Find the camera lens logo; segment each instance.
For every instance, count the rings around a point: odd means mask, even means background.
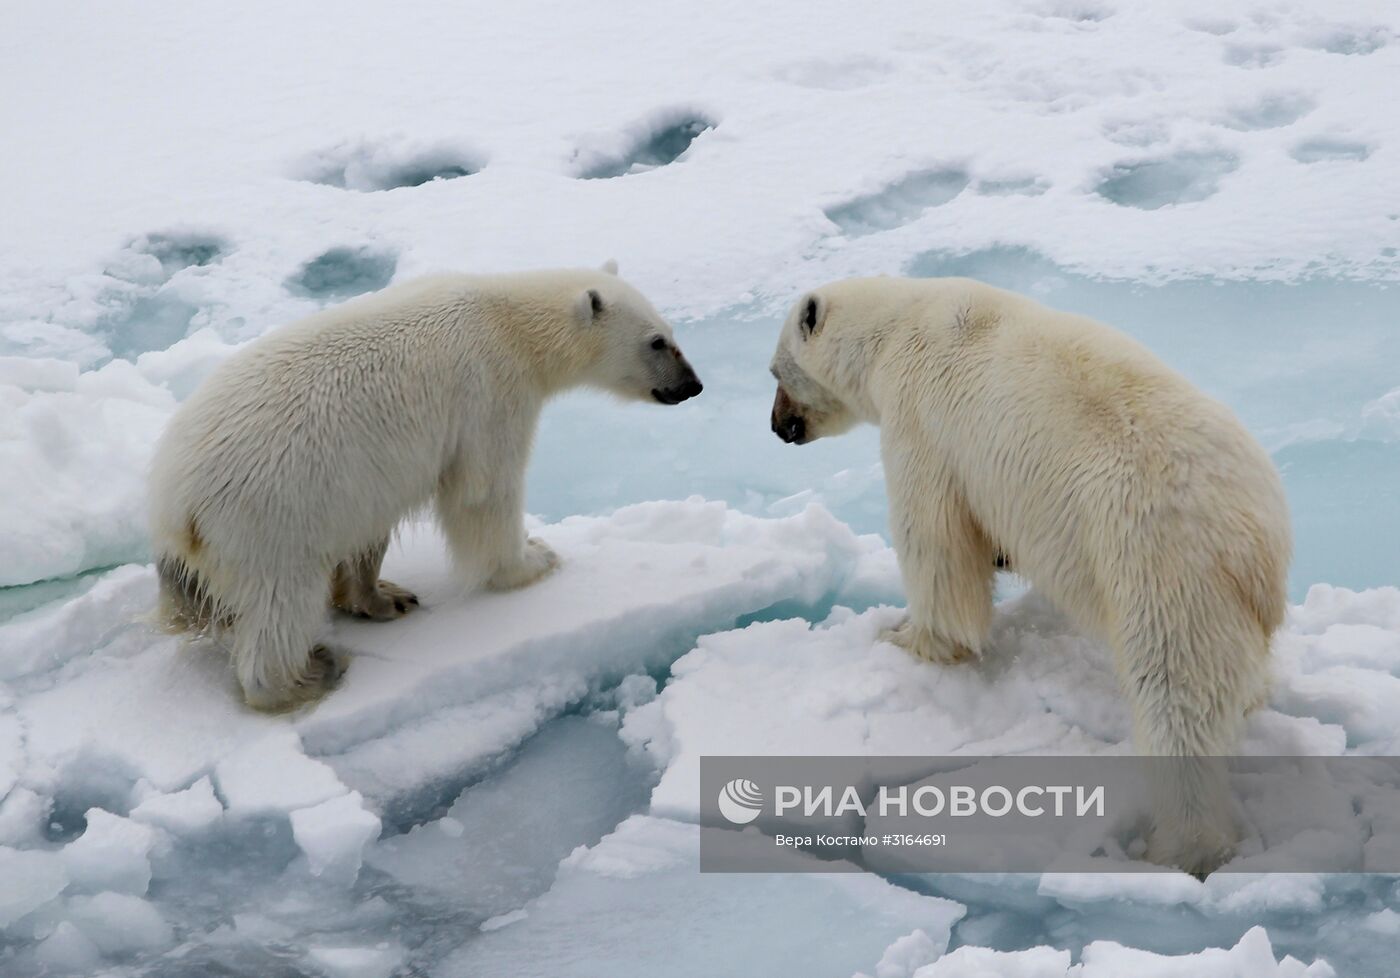
[[[762,812],[763,796],[758,784],[746,779],[734,779],[727,783],[720,792],[718,799],[718,806],[721,813],[731,823],[742,825],[752,822]]]

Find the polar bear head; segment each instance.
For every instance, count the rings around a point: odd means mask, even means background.
[[[772,431],[789,444],[804,444],[821,437],[843,433],[865,418],[844,389],[849,385],[842,382],[844,354],[839,341],[832,335],[840,332],[838,324],[828,322],[833,318],[828,288],[806,294],[791,310],[783,327],[770,369],[778,384],[771,416]]]
[[[669,405],[677,404],[701,393],[703,385],[677,345],[670,327],[640,292],[617,277],[616,263],[608,262],[600,273],[583,288],[575,301],[575,315],[582,331],[591,341],[593,361],[588,380],[593,385],[628,400],[647,400]]]

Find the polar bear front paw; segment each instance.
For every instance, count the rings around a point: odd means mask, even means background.
[[[914,625],[907,617],[898,626],[880,631],[879,638],[906,650],[917,658],[943,665],[951,665],[973,660],[977,655],[968,647],[937,635],[927,628]]]
[[[559,565],[560,559],[556,552],[541,540],[531,537],[526,540],[521,557],[518,563],[498,568],[488,580],[486,585],[490,590],[503,591],[521,588],[531,584],[547,575]]]
[[[1231,825],[1226,823],[1189,832],[1178,831],[1170,825],[1155,825],[1149,836],[1145,859],[1155,864],[1179,869],[1202,880],[1230,860],[1234,853],[1236,836]]]

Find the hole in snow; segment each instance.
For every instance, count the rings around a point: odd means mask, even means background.
[[[957,197],[969,184],[969,175],[956,167],[914,172],[875,193],[859,197],[825,210],[825,214],[846,236],[855,237],[891,229],[915,220],[926,210],[946,203]]]
[[[108,260],[103,270],[111,278],[138,286],[161,286],[186,269],[206,267],[219,261],[232,249],[224,238],[211,233],[190,231],[149,232],[134,238]]]
[[[1159,118],[1127,118],[1106,120],[1102,128],[1106,138],[1118,144],[1143,148],[1166,141],[1170,135],[1170,124],[1168,120]]]
[[[309,156],[295,170],[295,177],[306,181],[361,192],[373,192],[420,186],[432,182],[469,176],[479,171],[484,164],[479,155],[459,145],[446,143],[395,145],[359,141],[343,143]]]
[[[216,236],[200,233],[167,232],[148,234],[134,243],[133,249],[158,259],[166,279],[186,268],[206,266],[222,258],[228,251],[227,242]]]
[[[1335,27],[1321,30],[1311,36],[1304,44],[1308,47],[1334,54],[1347,55],[1365,55],[1373,53],[1386,45],[1392,37],[1392,32],[1386,27],[1372,26],[1374,27]]]
[[[1107,19],[1116,12],[1113,7],[1090,0],[1058,0],[1041,5],[1039,12],[1042,16],[1073,21],[1079,23],[1096,23]]]
[[[1278,128],[1292,124],[1312,110],[1316,105],[1309,97],[1295,93],[1277,93],[1267,95],[1252,103],[1231,108],[1222,120],[1222,124],[1232,129],[1248,131]]]
[[[107,311],[97,319],[94,331],[102,337],[113,357],[132,359],[149,350],[164,349],[186,336],[201,307],[190,296],[198,297],[199,284],[179,275],[188,269],[203,268],[220,261],[231,249],[226,239],[205,232],[171,231],[150,233],[137,238],[110,261],[104,272],[113,282],[101,300]]]
[[[883,59],[866,55],[854,55],[849,57],[817,58],[790,63],[775,72],[776,77],[785,82],[802,87],[829,90],[851,90],[865,87],[880,82],[894,71],[893,64]]]
[[[1289,154],[1298,162],[1308,164],[1326,161],[1338,160],[1359,162],[1368,159],[1372,149],[1366,144],[1347,140],[1319,138],[1305,141],[1299,144]]]
[[[588,158],[575,175],[581,179],[606,179],[643,172],[667,165],[679,159],[702,133],[715,127],[716,123],[709,118],[696,114],[688,114],[657,127],[649,128],[633,139],[619,152],[609,153],[605,152],[577,153],[576,158]]]
[[[1189,20],[1183,23],[1190,30],[1218,36],[1224,35],[1232,32],[1238,28],[1238,24],[1230,19],[1218,18],[1203,17]]]
[[[362,247],[339,246],[330,249],[303,265],[299,271],[287,280],[286,286],[292,293],[305,297],[324,300],[339,300],[382,289],[390,283],[397,268],[397,258],[393,253]]]
[[[1218,192],[1220,179],[1237,168],[1238,162],[1232,155],[1216,152],[1183,152],[1168,157],[1117,164],[1095,189],[1099,195],[1116,204],[1149,210],[1171,205],[1205,200]]]
[[[1018,178],[979,180],[974,184],[973,189],[978,194],[989,196],[1011,196],[1015,195],[1038,196],[1046,192],[1049,187],[1048,183],[1040,178],[1027,176]]]
[[[198,306],[174,293],[162,290],[151,295],[140,296],[125,302],[115,311],[99,321],[99,332],[104,335],[113,357],[134,360],[141,354],[153,350],[163,350],[187,336],[193,319],[200,311]]]
[[[129,799],[135,776],[128,766],[112,759],[83,754],[62,770],[43,830],[44,837],[53,842],[65,843],[81,835],[87,828],[87,812],[93,808],[100,808],[118,815],[126,815],[130,810]]]
[[[1224,63],[1243,68],[1259,68],[1271,65],[1278,61],[1282,51],[1277,45],[1263,44],[1231,44],[1226,47],[1223,56]]]

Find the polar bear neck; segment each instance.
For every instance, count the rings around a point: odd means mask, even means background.
[[[574,304],[577,290],[560,288],[541,291],[538,286],[522,287],[507,277],[481,281],[464,300],[462,311],[464,325],[469,321],[472,327],[464,332],[474,356],[489,349],[491,362],[510,366],[510,381],[525,388],[541,401],[584,383],[602,353],[601,337],[593,336],[577,323]],[[501,351],[510,351],[511,357],[501,357]]]
[[[880,278],[849,280],[830,296],[831,312],[821,340],[827,346],[820,357],[822,380],[861,421],[879,424],[925,400],[927,395],[916,393],[932,386],[944,396],[954,396],[970,382],[978,358],[968,361],[965,350],[995,333],[1000,316],[987,307],[987,286],[961,279],[905,281]]]
[[[816,379],[830,391],[862,422],[879,424],[881,416],[878,384],[871,382],[883,372],[871,369],[882,361],[885,348],[885,331],[867,325],[851,323],[843,324],[839,332],[835,331],[824,340],[827,347],[821,359],[821,376]]]

